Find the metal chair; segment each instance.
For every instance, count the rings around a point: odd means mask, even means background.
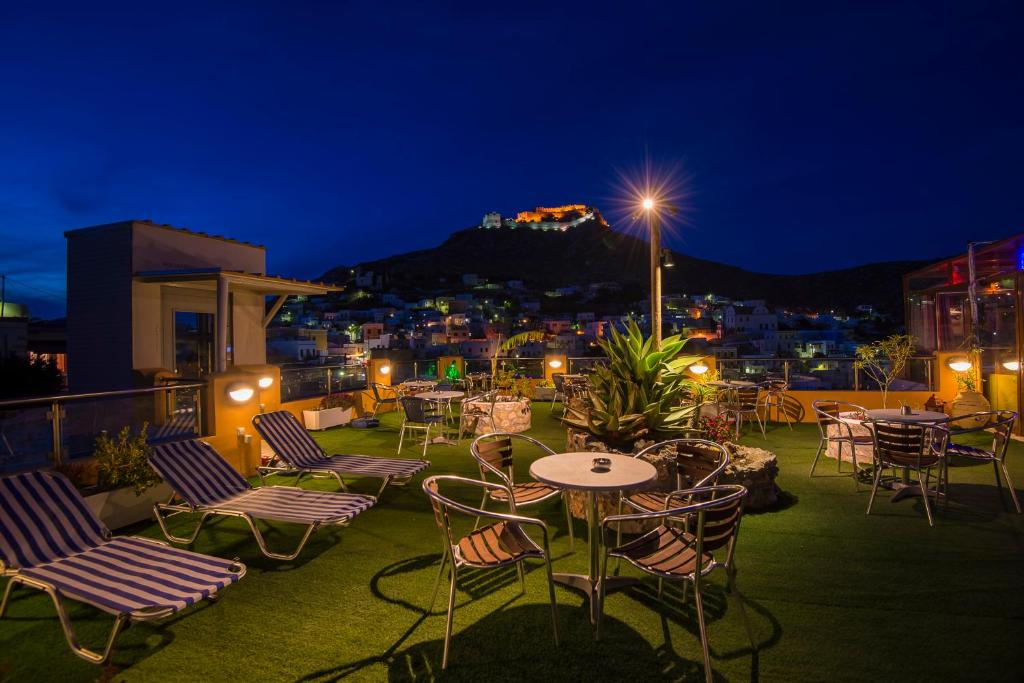
[[[976,413],[953,418],[946,423],[950,433],[950,441],[946,446],[946,454],[976,463],[991,462],[994,468],[997,487],[1001,504],[1005,507],[1005,500],[1002,493],[1002,484],[999,472],[1005,478],[1009,494],[1018,514],[1022,514],[1022,509],[1005,461],[1014,424],[1018,416],[1017,412],[1004,410]],[[956,443],[951,439],[962,435],[991,429],[993,436],[992,446],[990,450]],[[948,460],[944,460],[944,479],[948,484]]]
[[[393,387],[379,383],[371,382],[370,385],[371,391],[374,398],[374,406],[371,417],[375,417],[380,407],[386,405],[397,405],[399,397],[398,391]],[[387,397],[385,394],[391,394]]]
[[[552,381],[554,385],[554,389],[549,413],[553,412],[555,403],[560,400],[562,401],[564,411],[564,405],[567,400],[565,392],[565,384],[564,373],[556,373],[552,375]]]
[[[450,587],[442,665],[442,670],[447,668],[453,623],[458,572],[462,567],[493,569],[515,564],[521,588],[525,593],[525,579],[522,564],[527,558],[544,560],[547,576],[552,620],[556,647],[559,643],[558,620],[547,528],[543,521],[518,515],[514,498],[511,491],[503,485],[450,475],[428,477],[423,483],[423,489],[430,499],[443,542],[443,554],[428,613],[433,610],[445,568],[449,567]],[[480,487],[492,492],[502,490],[509,505],[511,513],[501,513],[477,509],[457,502],[443,495],[439,488],[450,483]],[[467,515],[487,518],[495,521],[457,540],[453,538],[449,514],[453,510]],[[542,545],[538,545],[524,530],[524,526],[538,527],[542,534]]]
[[[761,388],[758,384],[748,387],[744,386],[735,388],[728,397],[724,412],[735,420],[737,441],[740,437],[743,418],[752,416],[757,422],[764,438],[766,439],[765,428],[759,414],[759,397]]]
[[[761,404],[764,411],[765,421],[769,420],[771,413],[771,408],[774,407],[776,411],[776,422],[781,421],[781,417],[784,417],[789,428],[792,429],[792,421],[785,405],[789,383],[782,379],[769,379],[760,385],[763,393],[761,400]]]
[[[667,510],[608,516],[602,522],[602,532],[609,526],[631,521],[661,520],[658,527],[623,545],[605,549],[602,565],[596,638],[600,639],[609,557],[623,558],[642,571],[659,578],[659,599],[662,594],[661,586],[664,580],[685,581],[683,599],[686,600],[686,587],[692,583],[702,646],[706,681],[712,681],[712,670],[704,614],[702,593],[704,578],[716,568],[725,568],[727,577],[727,591],[734,592],[736,572],[734,554],[747,489],[740,485],[722,485],[676,491],[669,497]],[[667,523],[679,518],[690,519],[690,531]],[[741,598],[739,602],[748,636],[753,646],[753,637]],[[719,560],[715,555],[720,552],[725,554],[724,560]],[[686,500],[685,505],[674,502]]]
[[[636,453],[634,457],[650,461],[665,448],[674,446],[676,452],[671,461],[671,467],[675,475],[675,485],[673,491],[716,485],[718,478],[729,462],[729,453],[722,445],[708,440],[692,438],[678,438],[653,444]],[[638,512],[664,511],[674,493],[663,491],[652,490],[628,494],[620,494],[618,506],[618,514],[622,514],[624,505]],[[621,545],[621,524],[617,530],[616,544]]]
[[[538,504],[558,496],[562,496],[571,548],[574,548],[574,532],[568,494],[560,489],[534,480],[516,484],[513,451],[513,441],[517,440],[531,444],[542,451],[545,455],[552,455],[556,452],[534,438],[522,434],[497,432],[483,435],[475,439],[470,446],[470,451],[479,466],[481,481],[488,481],[488,475],[494,475],[511,493],[517,508]],[[489,500],[504,502],[506,493],[502,490],[484,490],[480,505],[480,509],[485,509]]]
[[[943,481],[945,449],[948,442],[948,431],[944,426],[873,419],[870,423],[874,444],[874,471],[873,483],[866,514],[870,514],[884,467],[902,468],[905,473],[916,472],[929,526],[935,526],[929,497],[941,495],[939,489]],[[929,489],[932,468],[938,469],[935,489]]]
[[[494,418],[494,407],[498,397],[498,390],[491,391],[463,401],[461,405],[459,420],[459,439],[465,433],[475,434],[477,427],[481,420],[490,423],[490,432],[496,432],[497,428]],[[467,423],[470,428],[467,430]]]
[[[866,409],[856,404],[845,402],[829,400],[814,400],[812,404],[820,434],[820,439],[818,449],[813,460],[809,476],[814,476],[815,467],[822,452],[826,450],[830,443],[837,443],[837,471],[841,473],[842,453],[842,444],[848,444],[851,448],[854,470],[853,474],[855,482],[857,481],[858,467],[856,449],[858,445],[873,445],[873,438],[870,434],[860,435],[855,435],[850,424],[840,419],[840,413],[847,412],[854,412],[866,416]],[[836,426],[836,434],[830,434],[828,429],[832,426]]]
[[[403,421],[401,425],[400,436],[397,453],[401,453],[402,446],[406,430],[424,431],[423,453],[425,457],[427,448],[430,442],[430,429],[437,424],[443,432],[446,419],[445,414],[435,412],[430,408],[436,405],[432,402],[422,398],[407,396],[403,396],[398,399],[404,414]]]

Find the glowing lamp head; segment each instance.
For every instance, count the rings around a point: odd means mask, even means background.
[[[1020,370],[1020,362],[1017,360],[1007,360],[1002,362],[1002,366],[1007,370],[1012,372],[1016,372]]]
[[[655,203],[653,199],[649,197],[643,199],[642,206],[644,210],[649,211],[653,208]]]
[[[235,403],[242,404],[247,402],[253,397],[255,392],[254,388],[247,384],[240,382],[230,384],[227,388],[227,393],[229,398]]]
[[[950,358],[947,362],[947,366],[955,372],[968,372],[972,367],[972,362],[967,357],[961,356]]]
[[[380,374],[384,375],[388,375],[389,374],[391,369],[389,365],[382,365],[379,369]]]
[[[258,383],[259,388],[264,390],[268,389],[272,386],[274,381],[272,376],[263,376],[259,378]]]
[[[549,367],[556,370],[562,367],[563,363],[560,359],[553,359],[548,362]]]
[[[708,372],[709,368],[703,361],[698,361],[689,366],[689,370],[693,373],[697,375],[703,375]]]

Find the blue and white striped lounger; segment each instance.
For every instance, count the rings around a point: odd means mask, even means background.
[[[376,457],[372,456],[343,454],[328,456],[293,414],[287,411],[277,411],[254,416],[252,422],[256,430],[268,443],[276,455],[276,463],[257,469],[261,476],[275,472],[299,472],[299,477],[307,473],[329,474],[336,477],[342,489],[348,491],[342,476],[361,476],[384,479],[377,496],[379,496],[390,482],[405,483],[412,477],[428,468],[431,462],[425,460]]]
[[[313,531],[324,525],[345,526],[355,516],[373,506],[376,501],[372,496],[343,493],[310,491],[280,486],[254,488],[207,443],[195,439],[156,445],[149,457],[150,465],[184,502],[180,504],[156,504],[154,511],[165,536],[175,542],[188,544],[194,541],[207,518],[211,515],[242,517],[249,525],[263,554],[273,559],[292,560],[299,554]],[[256,523],[256,519],[309,525],[296,550],[290,554],[273,553],[269,550]],[[173,536],[166,527],[166,518],[180,513],[201,513],[202,517],[190,537],[184,538]]]
[[[174,548],[155,540],[138,537],[111,538],[110,531],[94,516],[70,481],[60,473],[32,472],[0,478],[0,576],[10,576],[0,607],[0,618],[4,616],[13,587],[21,584],[47,592],[54,604],[69,646],[76,655],[92,663],[103,663],[109,658],[115,638],[127,620],[160,619],[184,609],[244,577],[246,567],[241,563]],[[63,602],[65,598],[83,602],[115,616],[115,621],[102,654],[80,646]]]

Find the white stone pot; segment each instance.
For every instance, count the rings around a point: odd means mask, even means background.
[[[352,420],[353,414],[353,408],[346,408],[337,407],[318,410],[303,410],[303,417],[305,426],[307,430],[321,430],[337,426],[348,424]]]
[[[152,518],[152,506],[158,502],[165,502],[170,498],[172,491],[166,483],[162,482],[137,495],[132,488],[121,488],[89,495],[84,498],[88,508],[101,519],[109,529],[114,530]]]
[[[492,431],[491,421],[485,418],[478,419],[475,428],[475,434],[480,435],[493,431],[502,432],[518,433],[528,431],[531,426],[532,407],[529,398],[500,400],[493,405],[494,427]]]

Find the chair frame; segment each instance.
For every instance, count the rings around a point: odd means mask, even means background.
[[[735,387],[729,391],[724,407],[726,415],[732,415],[735,421],[736,428],[735,432],[737,441],[740,437],[743,420],[745,415],[753,415],[762,433],[762,437],[766,439],[765,425],[759,414],[760,405],[760,394],[762,390],[762,385],[756,384],[752,386]],[[753,403],[748,405],[742,402],[740,396],[749,392],[754,392]]]
[[[433,425],[439,425],[443,437],[447,419],[444,410],[444,406],[439,402],[413,396],[400,396],[398,402],[403,414],[403,419],[400,429],[400,436],[398,444],[397,453],[401,453],[406,431],[423,431],[423,457],[427,455],[427,448],[430,444],[430,430]],[[427,418],[422,422],[410,420],[406,403],[420,402],[424,409],[424,418],[441,417],[440,421],[431,421]],[[426,406],[431,406],[442,411],[438,414],[428,410]]]
[[[643,458],[649,454],[668,446],[679,444],[686,445],[697,444],[718,449],[721,456],[720,461],[713,471],[697,482],[691,487],[686,486],[679,471],[678,457],[694,457],[689,454],[676,453],[676,486],[674,492],[667,494],[665,502],[666,509],[676,492],[689,488],[698,488],[716,485],[718,478],[730,461],[729,451],[720,444],[709,440],[696,438],[675,438],[653,444],[642,449],[632,457],[637,458]],[[647,508],[639,505],[630,500],[627,494],[620,492],[617,514],[623,514],[623,505],[627,506],[638,512],[652,512]],[[617,526],[616,545],[621,545],[622,539],[621,525]]]
[[[708,683],[712,682],[712,670],[702,598],[703,578],[719,567],[725,568],[727,577],[726,591],[733,593],[736,589],[736,571],[734,556],[743,510],[742,499],[749,493],[745,487],[735,484],[691,488],[673,492],[670,496],[665,511],[647,512],[608,516],[601,522],[602,536],[607,527],[630,521],[646,521],[661,519],[667,522],[680,518],[689,519],[696,516],[694,543],[696,561],[694,571],[684,575],[668,573],[638,566],[628,557],[624,558],[645,573],[659,577],[658,598],[663,597],[662,584],[665,579],[680,581],[685,581],[683,599],[686,600],[686,586],[693,584],[704,662],[705,678]],[[739,511],[726,550],[726,560],[720,561],[713,556],[709,563],[702,565],[706,512],[732,505],[739,499]],[[607,578],[608,560],[610,556],[625,557],[616,554],[619,548],[610,548],[606,546],[602,563],[596,636],[599,641],[601,636]],[[737,596],[746,631],[752,647],[756,647],[748,617],[741,597]],[[694,496],[714,495],[724,493],[723,497],[692,503]],[[676,498],[691,501],[678,507],[672,507],[671,502]]]
[[[499,389],[490,389],[490,390],[476,396],[463,400],[460,405],[459,426],[459,441],[465,432],[465,424],[470,421],[469,418],[476,418],[476,424],[474,424],[474,434],[476,425],[480,420],[485,419],[490,422],[491,428],[491,432],[497,432],[497,428],[494,419],[494,408],[498,398],[499,393]],[[486,413],[466,413],[467,406],[471,407],[474,405],[490,405],[490,410]]]
[[[541,530],[543,540],[541,550],[547,574],[552,621],[556,646],[560,644],[556,601],[547,526],[542,520],[518,515],[514,499],[509,488],[499,484],[452,475],[433,475],[424,480],[422,486],[434,508],[437,525],[442,533],[443,553],[430,604],[426,613],[433,612],[445,568],[449,567],[450,585],[442,666],[442,671],[447,668],[452,633],[458,570],[463,567],[493,569],[515,564],[521,588],[525,593],[525,577],[522,564],[530,556],[524,556],[491,564],[481,565],[467,561],[457,552],[458,544],[453,542],[449,510],[517,525],[535,526]],[[491,490],[505,489],[511,513],[502,513],[475,508],[452,500],[433,488],[439,482],[448,482],[480,487]]]
[[[770,379],[761,383],[760,386],[764,394],[761,404],[764,410],[765,422],[770,419],[771,409],[774,405],[776,412],[776,422],[781,422],[780,416],[784,417],[788,427],[792,430],[792,421],[788,412],[785,408],[785,401],[789,387],[788,381],[781,379]]]
[[[866,415],[867,409],[857,404],[841,401],[819,399],[812,402],[812,409],[815,413],[820,435],[819,445],[812,463],[809,476],[813,477],[819,457],[827,448],[829,444],[833,442],[837,443],[837,472],[841,472],[842,458],[842,447],[844,443],[849,444],[852,451],[854,481],[859,485],[857,478],[858,470],[856,449],[857,443],[850,424],[838,418],[838,414],[846,408],[846,412],[854,411]],[[836,424],[841,432],[838,436],[832,436],[827,433],[829,424]],[[823,407],[827,404],[835,407],[836,415],[832,415]],[[867,441],[860,444],[865,445]],[[872,436],[872,446],[874,441]],[[841,433],[845,430],[846,434]]]
[[[945,451],[949,441],[949,431],[944,425],[893,420],[869,420],[874,442],[874,472],[871,492],[866,513],[870,515],[884,467],[901,468],[906,472],[915,471],[918,477],[918,484],[930,527],[934,527],[934,519],[931,504],[929,499],[931,495],[945,495],[940,490],[943,484],[943,476],[946,469],[945,458]],[[894,448],[883,447],[880,443],[880,431],[891,430],[904,432],[909,436],[916,433],[920,433],[920,442],[914,450],[898,451]],[[935,490],[928,487],[932,468],[938,468]],[[893,459],[882,454],[890,452],[902,452],[906,454],[906,460]],[[911,462],[916,458],[916,463]]]
[[[523,434],[504,432],[492,432],[480,436],[473,440],[470,446],[471,454],[478,464],[482,481],[487,481],[487,474],[492,474],[499,478],[501,484],[511,491],[515,491],[514,458],[512,451],[512,441],[517,439],[531,444],[539,448],[547,455],[554,455],[555,451],[536,439]],[[509,439],[510,445],[510,452],[507,458],[507,473],[503,471],[486,460],[480,453],[480,444],[486,440],[496,440],[498,439]],[[527,507],[547,501],[558,496],[562,498],[565,511],[567,527],[570,539],[570,548],[574,549],[575,542],[574,537],[573,520],[570,508],[568,491],[555,489],[552,492],[542,497],[525,502],[516,501],[517,507]],[[486,509],[487,503],[492,498],[490,489],[484,489],[479,509]],[[479,523],[478,517],[475,524]]]
[[[1014,424],[1018,417],[1016,411],[1002,410],[976,413],[950,418],[946,425],[950,432],[950,442],[947,446],[947,455],[975,462],[992,462],[1001,505],[1005,506],[1005,500],[1002,493],[1002,482],[1000,478],[1000,470],[1005,479],[1010,497],[1018,514],[1022,514],[1022,508],[1015,491],[1014,485],[1005,462]],[[993,431],[993,446],[988,457],[958,451],[952,448],[957,445],[951,438],[965,434],[989,430]],[[990,420],[986,420],[985,424],[963,428],[955,426],[957,422],[972,419],[976,420],[983,416],[996,419],[994,423]],[[948,458],[944,459],[945,480],[948,486]]]
[[[375,418],[381,405],[398,405],[398,400],[400,396],[399,390],[392,386],[376,382],[370,382],[370,386],[374,399],[374,407],[371,414],[371,418]],[[395,395],[389,397],[382,397],[381,392],[382,387],[387,394],[387,391]]]

